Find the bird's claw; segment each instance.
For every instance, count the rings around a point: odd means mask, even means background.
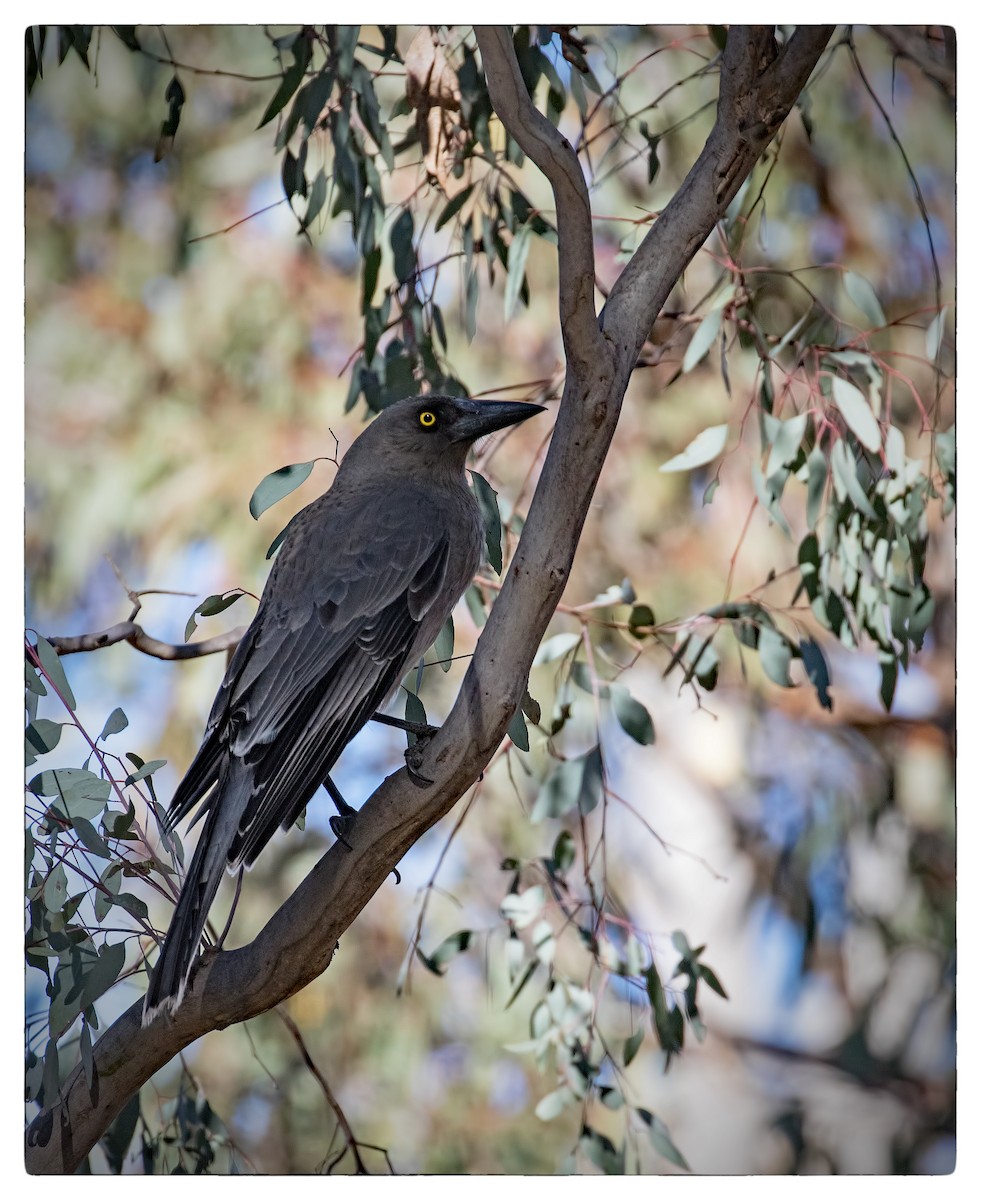
[[[422,765],[422,756],[426,754],[426,749],[440,729],[436,725],[420,725],[415,741],[405,751],[405,766],[409,773],[409,778],[418,787],[432,787],[434,780],[430,779],[428,775],[423,775],[420,769]]]
[[[415,743],[407,748],[404,755],[407,769],[410,778],[418,787],[430,787],[434,781],[422,773],[419,769],[421,765],[424,753],[432,734],[420,736]]]
[[[356,810],[347,813],[334,815],[329,818],[329,825],[337,840],[341,843],[349,850],[353,849],[345,836],[350,830],[354,822]]]

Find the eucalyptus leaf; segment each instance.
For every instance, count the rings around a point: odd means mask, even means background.
[[[761,625],[759,632],[758,651],[761,663],[767,676],[780,687],[788,688],[792,686],[789,671],[792,654],[791,645],[781,633],[767,625]]]
[[[103,740],[113,734],[120,732],[126,728],[129,723],[125,713],[121,708],[117,707],[111,713],[107,719],[97,740]]]
[[[788,522],[780,507],[779,502],[770,489],[770,481],[764,479],[758,464],[752,463],[751,476],[755,492],[758,500],[773,520],[789,539],[792,535]]]
[[[526,927],[536,920],[544,908],[546,899],[544,886],[536,885],[521,893],[509,893],[501,902],[500,911],[504,919],[519,929]]]
[[[930,323],[925,333],[925,343],[926,355],[931,362],[935,362],[939,355],[942,345],[948,306],[943,306]]]
[[[624,685],[611,685],[610,690],[611,705],[619,723],[625,732],[635,741],[642,745],[652,744],[655,739],[655,732],[649,712],[642,704],[632,697]]]
[[[36,649],[40,662],[45,674],[54,688],[58,691],[70,710],[74,711],[76,707],[76,701],[59,657],[51,644],[42,637],[38,636]]]
[[[255,489],[249,503],[249,510],[254,519],[258,519],[263,512],[300,486],[309,476],[313,468],[313,461],[285,466],[265,476]]]
[[[561,657],[580,644],[582,635],[568,632],[555,635],[541,643],[532,663],[533,666],[544,664]]]
[[[861,275],[852,271],[846,271],[843,278],[844,288],[848,296],[873,326],[880,327],[887,325],[887,320],[875,291],[871,284]]]
[[[711,310],[701,321],[686,349],[682,364],[682,373],[688,373],[704,358],[720,331],[723,314],[722,307]]]
[[[433,647],[437,661],[444,673],[450,670],[452,661],[455,638],[453,620],[451,614],[444,623]]]
[[[816,527],[824,504],[824,495],[828,472],[827,461],[824,454],[820,448],[816,447],[807,458],[807,498],[806,511],[808,528],[812,530]]]
[[[833,702],[828,693],[828,688],[831,682],[829,669],[824,655],[817,643],[810,639],[802,639],[799,647],[804,667],[810,681],[816,689],[821,706],[829,711],[833,711]]]
[[[521,226],[511,243],[508,261],[508,276],[505,288],[504,303],[504,319],[509,322],[521,291],[530,244],[532,230],[530,225],[525,224]]]
[[[502,549],[503,529],[497,499],[497,493],[484,477],[476,471],[470,471],[473,488],[484,523],[486,548],[490,564],[499,576],[503,568]]]
[[[473,933],[469,930],[462,930],[447,937],[436,949],[431,955],[425,955],[418,946],[417,953],[422,962],[434,973],[438,975],[443,975],[446,964],[455,957],[469,948]]]
[[[568,1087],[563,1086],[541,1098],[535,1108],[535,1114],[541,1121],[548,1121],[553,1119],[561,1113],[568,1106],[574,1103],[576,1098]]]
[[[775,468],[792,463],[797,455],[808,423],[808,414],[805,412],[783,421],[764,413],[764,420],[771,429],[768,475],[772,474]]]
[[[530,750],[529,733],[521,709],[517,708],[514,713],[509,724],[507,733],[509,738],[518,749],[526,752]]]
[[[644,1039],[644,1028],[641,1026],[625,1040],[623,1051],[623,1063],[624,1067],[629,1066],[635,1057]]]
[[[27,728],[25,732],[26,740],[37,754],[42,755],[54,749],[59,744],[64,724],[41,718],[34,720]]]
[[[637,1112],[648,1128],[648,1135],[653,1146],[664,1158],[686,1171],[691,1171],[688,1163],[672,1141],[668,1128],[662,1120],[655,1115],[644,1109],[638,1107]]]
[[[704,465],[717,457],[724,449],[728,433],[728,423],[706,428],[680,453],[661,466],[659,470],[664,473],[688,470]]]
[[[854,455],[843,439],[839,438],[833,445],[831,453],[832,474],[837,488],[847,496],[861,513],[870,519],[875,520],[875,513],[858,479]]]
[[[861,391],[854,384],[836,375],[832,381],[832,393],[835,403],[849,427],[859,441],[868,449],[874,453],[878,453],[882,446],[881,428],[867,400]]]

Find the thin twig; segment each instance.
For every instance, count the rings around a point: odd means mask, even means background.
[[[326,1079],[314,1061],[295,1022],[282,1007],[278,1006],[275,1011],[294,1039],[306,1066],[317,1081],[345,1136],[347,1149],[351,1150],[355,1163],[357,1175],[370,1175],[359,1152],[360,1147],[377,1151],[384,1154],[390,1170],[394,1175],[387,1151],[381,1147],[358,1141],[343,1110],[334,1095]],[[341,1156],[335,1159],[327,1169],[328,1175],[343,1155],[343,1151]]]

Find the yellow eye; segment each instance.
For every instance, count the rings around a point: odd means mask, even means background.
[[[435,425],[436,421],[436,417],[434,413],[430,411],[424,411],[419,415],[420,424],[424,427],[429,428]]]

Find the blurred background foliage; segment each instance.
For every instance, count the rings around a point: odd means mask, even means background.
[[[532,728],[528,754],[509,743],[455,815],[425,836],[344,937],[330,971],[284,1006],[360,1141],[385,1149],[397,1172],[539,1173],[609,1169],[602,1138],[633,1147],[630,1169],[674,1170],[657,1140],[628,1127],[641,1104],[656,1111],[694,1172],[944,1172],[954,1162],[953,518],[931,499],[925,575],[936,607],[923,643],[885,712],[876,647],[844,650],[794,605],[796,541],[807,529],[805,492],[788,488],[782,508],[796,538],[789,541],[758,503],[760,358],[749,332],[775,342],[808,315],[829,325],[809,340],[874,352],[892,424],[903,430],[907,454],[932,468],[935,436],[953,423],[954,120],[950,79],[937,77],[947,30],[920,30],[927,68],[878,30],[840,31],[728,223],[693,260],[659,320],[632,383],[553,634],[588,634],[579,659],[600,677],[635,657],[623,592],[595,610],[580,608],[625,578],[665,631],[729,598],[761,599],[822,645],[831,672],[831,713],[810,686],[776,687],[734,638],[723,644],[712,694],[683,685],[654,637],[624,679],[652,717],[656,740],[627,736],[581,689],[562,746],[572,756],[601,739],[609,795],[589,821],[612,908],[650,936],[668,977],[678,959],[677,928],[705,951],[729,998],[699,992],[707,1033],[671,1062],[649,1031],[618,1084],[631,1106],[591,1105],[587,1143],[577,1104],[542,1122],[530,1113],[555,1084],[527,1054],[502,1048],[528,1040],[534,987],[513,1002],[513,940],[498,911],[519,866],[524,887],[537,881],[563,827],[579,840],[579,819],[528,821],[550,763],[548,738]],[[363,400],[350,407],[351,371],[364,336],[362,260],[347,217],[322,208],[299,237],[304,202],[286,203],[273,123],[256,129],[290,56],[272,42],[297,30],[205,26],[139,30],[139,51],[104,28],[86,45],[49,42],[26,108],[27,619],[41,635],[87,633],[127,617],[131,606],[106,556],[131,587],[190,593],[145,595],[140,620],[154,636],[180,643],[190,611],[209,593],[262,590],[268,544],[289,517],[331,482],[330,462],[256,522],[247,513],[252,489],[272,469],[345,450],[369,414]],[[714,120],[718,28],[588,28],[542,41],[561,87],[537,93],[567,131],[583,129],[601,291],[683,179]],[[90,1166],[165,1169],[196,1166],[186,1149],[205,1126],[212,1170],[311,1172],[344,1147],[322,1087],[276,1012],[205,1038],[156,1075]],[[446,329],[441,375],[475,393],[552,401],[562,390],[555,251],[537,237],[526,248],[527,305],[499,270],[467,317],[468,266],[452,255],[426,282]],[[171,664],[142,656],[127,644],[64,659],[81,723],[94,734],[118,704],[129,717],[118,748],[167,763],[152,778],[165,801],[195,749],[225,662],[222,655]],[[245,881],[231,939],[238,945],[254,934],[322,854],[330,836],[318,802],[300,830],[278,837]],[[497,490],[512,546],[545,448],[540,431],[524,427],[476,459]],[[385,180],[389,204],[412,204],[420,261],[451,254],[450,229],[433,230],[454,183],[426,179],[417,150]],[[557,962],[595,987],[598,1022],[618,1045],[650,1020],[645,992],[591,977],[582,947],[562,939]],[[346,753],[336,781],[355,803],[400,762],[401,734],[369,726]],[[658,471],[703,430],[724,423],[737,433],[717,470]],[[529,688],[546,715],[571,702],[566,658],[542,656]],[[374,81],[384,118],[404,94],[408,27]],[[431,719],[448,711],[465,663],[426,673],[422,694]],[[41,1056],[48,1033],[43,974],[27,971],[28,1043]],[[690,348],[735,257],[739,285],[718,307],[727,336]],[[426,955],[462,928],[474,935],[437,978],[411,953],[415,937]],[[126,979],[98,1001],[103,1026],[143,990],[137,954]],[[510,161],[508,174],[547,223],[549,192],[534,167]],[[247,622],[255,603],[247,596],[219,616],[199,618],[198,638]],[[474,603],[457,610],[455,655],[471,650],[482,613]],[[77,765],[87,751],[69,728],[45,766]],[[390,288],[400,272],[386,228],[381,276]],[[406,112],[387,121],[391,143],[410,137],[414,119]],[[175,76],[184,96],[175,137],[160,133],[173,108]],[[63,1040],[61,1073],[80,1051],[78,1026]],[[160,929],[170,909],[135,881]],[[584,91],[577,53],[612,104]],[[311,178],[327,151],[315,132],[307,156]],[[442,43],[459,57],[469,35],[449,30]],[[37,712],[55,722],[67,716],[48,695]],[[364,1148],[366,1165],[384,1171],[383,1153]],[[848,271],[865,278],[874,295],[847,285]],[[617,133],[623,114],[633,117],[633,140]],[[386,35],[366,26],[361,38],[382,47]]]

